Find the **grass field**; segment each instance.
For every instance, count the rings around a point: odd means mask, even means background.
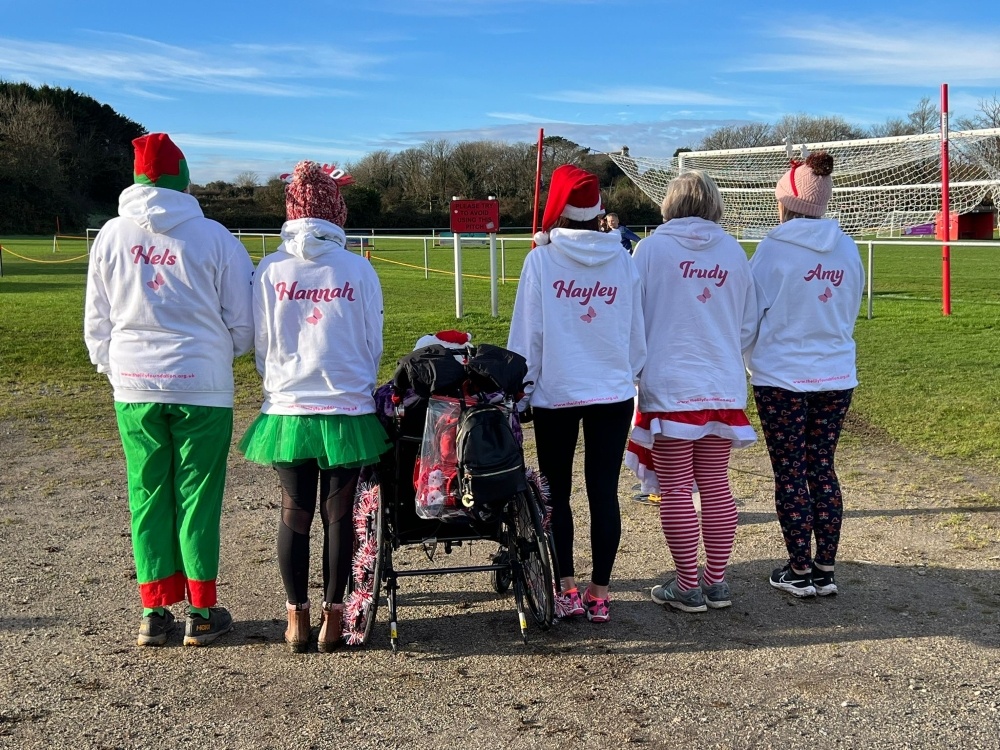
[[[958,458],[991,471],[1000,471],[1000,299],[996,288],[1000,261],[1000,248],[952,248],[952,316],[941,316],[940,250],[932,247],[876,246],[874,319],[866,320],[862,309],[856,329],[861,385],[856,393],[853,414],[864,427],[847,438],[899,441],[936,456]],[[81,338],[86,260],[85,242],[63,239],[53,254],[51,238],[0,238],[4,251],[0,289],[0,420],[27,418],[65,422],[66,435],[87,433],[72,426],[79,420],[96,430],[106,421],[111,394],[105,378],[94,373]],[[463,250],[464,319],[456,321],[451,247],[428,247],[430,272],[425,280],[422,240],[376,240],[370,251],[383,285],[385,300],[385,348],[379,381],[391,375],[396,361],[422,334],[454,326],[472,332],[477,342],[505,343],[520,268],[527,249],[526,243],[506,243],[507,283],[499,285],[499,318],[490,316],[489,268],[486,247]],[[253,410],[259,396],[258,380],[249,355],[237,362],[237,406]],[[256,261],[262,253],[260,237],[243,240]],[[271,250],[278,242],[271,238],[265,242]]]

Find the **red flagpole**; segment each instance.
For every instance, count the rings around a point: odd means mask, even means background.
[[[540,127],[539,131],[537,147],[536,169],[532,232],[532,238],[538,230],[538,219],[540,199],[543,149],[544,130]],[[531,248],[533,249],[536,247],[534,239],[532,239]]]
[[[943,237],[945,243],[942,247],[942,314],[948,317],[951,313],[951,285],[950,262],[950,247],[948,243],[951,238],[949,154],[948,91],[948,84],[941,85],[941,155],[942,211]]]

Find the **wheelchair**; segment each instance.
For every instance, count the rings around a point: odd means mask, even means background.
[[[515,376],[516,386],[502,383],[504,377],[483,377],[470,370],[486,345],[463,349],[460,373],[457,369],[447,377],[431,373],[428,383],[412,383],[398,371],[395,378],[375,391],[378,413],[389,433],[393,446],[374,469],[362,476],[354,509],[356,543],[351,582],[345,609],[345,636],[349,644],[364,645],[370,641],[383,591],[388,608],[389,636],[393,652],[398,652],[398,601],[401,580],[414,576],[486,573],[493,591],[503,596],[511,587],[523,643],[528,643],[529,624],[546,631],[554,620],[555,586],[559,580],[550,526],[546,482],[537,472],[524,466],[522,452],[523,488],[493,503],[489,513],[476,513],[464,507],[458,492],[450,492],[451,508],[433,518],[419,504],[414,474],[419,474],[421,447],[433,425],[427,414],[443,400],[466,409],[476,404],[491,403],[502,409],[520,443],[521,432],[515,402],[523,382]],[[422,546],[429,560],[440,546],[449,555],[454,549],[477,541],[498,545],[487,565],[435,567],[401,570],[394,563],[393,555],[403,547]],[[503,355],[513,354],[492,346]],[[458,361],[451,349],[448,358]]]

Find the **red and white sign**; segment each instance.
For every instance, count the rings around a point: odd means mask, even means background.
[[[499,204],[497,200],[453,200],[450,204],[450,225],[451,231],[457,234],[478,233],[496,233],[499,229]]]

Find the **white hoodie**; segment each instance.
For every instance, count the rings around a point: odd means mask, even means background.
[[[527,380],[535,382],[526,389],[529,403],[536,408],[554,408],[618,402],[634,398],[636,380],[647,358],[640,295],[640,280],[631,258],[621,245],[619,234],[560,228],[550,231],[550,243],[536,248],[527,255],[518,286],[507,347],[525,356],[528,366]]]
[[[857,386],[856,353],[853,332],[862,297],[864,274],[857,245],[844,234],[835,220],[796,218],[779,225],[761,241],[750,262],[757,289],[760,322],[757,340],[745,357],[752,385],[777,387],[793,391],[843,390]]]
[[[253,283],[256,367],[263,379],[264,400],[261,412],[282,415],[336,414],[357,415],[375,412],[373,395],[383,344],[383,300],[379,279],[369,261],[347,250],[345,232],[338,226],[325,220],[306,218],[285,222],[281,231],[283,244],[260,262]]]
[[[85,307],[84,334],[90,357],[99,372],[108,374],[116,401],[130,403],[171,403],[201,406],[233,407],[233,358],[250,350],[253,334],[250,288],[253,266],[244,246],[223,226],[204,217],[195,197],[178,191],[134,184],[120,195],[119,217],[108,222],[97,235],[90,254]]]
[[[746,376],[741,353],[752,342],[756,327],[756,306],[753,281],[744,249],[717,224],[697,217],[685,217],[664,223],[635,247],[634,259],[643,282],[643,299],[648,357],[639,385],[639,409],[642,413],[695,411],[709,409],[744,409],[747,398]]]

